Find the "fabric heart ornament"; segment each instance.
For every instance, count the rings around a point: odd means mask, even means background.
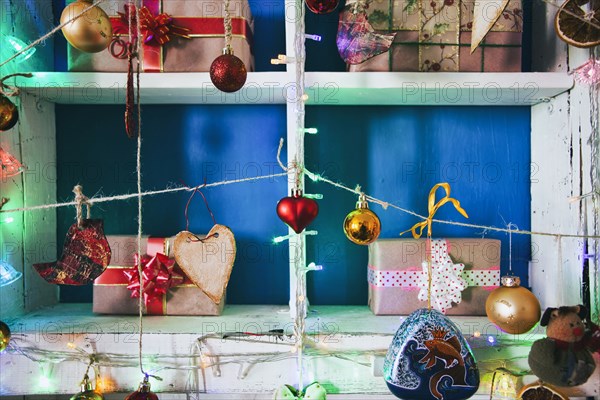
[[[277,389],[274,395],[274,400],[298,400],[302,399],[319,400],[326,400],[327,393],[323,386],[318,383],[319,382],[314,382],[306,388],[304,392],[300,391],[289,385],[283,385]]]
[[[194,284],[200,288],[214,303],[219,304],[223,297],[230,278],[236,254],[236,245],[233,233],[227,226],[216,224],[203,239],[188,231],[183,231],[176,235],[173,246],[175,259],[178,265]]]
[[[277,213],[280,219],[292,229],[299,234],[315,219],[318,214],[318,205],[315,200],[303,197],[301,189],[294,189],[292,192],[292,196],[282,198],[277,205]]]

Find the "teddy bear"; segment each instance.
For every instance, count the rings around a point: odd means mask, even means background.
[[[534,374],[544,382],[558,386],[577,386],[585,383],[592,374],[596,367],[592,352],[599,350],[597,339],[600,329],[594,324],[591,331],[586,330],[584,322],[587,312],[583,305],[577,306],[567,306],[546,309],[540,321],[540,326],[546,326],[546,333],[547,337],[534,342],[528,357],[529,366]]]

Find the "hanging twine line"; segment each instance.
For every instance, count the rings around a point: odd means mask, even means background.
[[[4,83],[4,81],[10,78],[19,76],[21,77],[30,78],[34,77],[32,73],[14,73],[4,77],[0,79],[0,93],[6,97],[12,97],[20,95],[20,90],[18,87],[10,85]]]
[[[82,185],[77,185],[73,188],[73,192],[75,195],[76,217],[78,227],[82,229],[83,223],[83,214],[82,209],[84,205],[87,207],[86,219],[91,219],[91,204],[87,196],[83,195],[82,190]]]
[[[277,152],[277,161],[280,167],[285,171],[289,173],[294,173],[295,177],[295,189],[301,189],[302,174],[304,170],[297,161],[295,158],[291,163],[289,167],[286,167],[281,160],[281,154],[284,143],[284,139],[280,137],[280,140]]]
[[[232,35],[232,28],[231,17],[229,9],[229,6],[230,0],[225,0],[224,5],[224,24],[225,42],[225,46],[227,49],[231,49]]]

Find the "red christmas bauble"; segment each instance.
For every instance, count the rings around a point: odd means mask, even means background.
[[[125,400],[159,400],[158,396],[150,390],[150,385],[148,381],[144,380],[140,385],[140,386],[136,392],[132,393],[125,398]]]
[[[331,12],[335,10],[339,4],[339,0],[305,0],[307,6],[313,13],[320,14],[326,14]]]
[[[151,391],[151,387],[148,376],[145,376],[144,380],[140,384],[139,388],[136,392],[132,393],[125,398],[125,400],[159,400],[157,395]]]
[[[212,63],[210,69],[210,77],[213,84],[220,90],[228,93],[235,92],[241,89],[245,83],[247,76],[247,71],[243,61],[234,55],[232,51],[226,49],[223,54],[215,59]]]
[[[318,214],[318,205],[316,201],[302,196],[302,192],[299,190],[294,190],[292,196],[282,198],[277,205],[277,213],[280,219],[284,222],[298,234],[302,232],[316,217]]]

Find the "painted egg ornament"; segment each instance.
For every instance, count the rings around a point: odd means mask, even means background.
[[[471,398],[478,389],[480,380],[478,368],[470,347],[455,324],[441,313],[435,310],[419,309],[408,316],[397,331],[388,351],[383,368],[383,375],[389,389],[393,395],[401,399],[410,400],[459,400]]]

